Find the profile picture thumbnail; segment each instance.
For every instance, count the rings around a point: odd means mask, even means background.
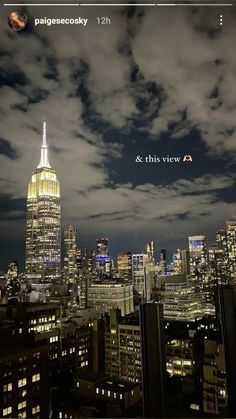
[[[9,14],[8,19],[8,23],[12,30],[16,32],[20,31],[25,29],[27,25],[27,16],[20,13],[21,12],[15,11],[13,11]]]

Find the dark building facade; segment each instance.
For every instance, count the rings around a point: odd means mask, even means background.
[[[166,414],[166,377],[165,354],[165,343],[162,305],[155,303],[145,303],[140,305],[141,344],[142,362],[142,383],[143,405],[143,413],[144,417],[155,418],[163,418]]]

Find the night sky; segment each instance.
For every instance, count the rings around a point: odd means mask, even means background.
[[[209,243],[214,242],[216,229],[224,227],[225,219],[235,219],[236,213],[235,176],[236,158],[236,61],[235,57],[236,17],[234,8],[224,9],[224,27],[219,27],[220,8],[96,8],[23,8],[31,24],[25,32],[13,33],[7,23],[7,14],[11,9],[2,7],[0,33],[0,82],[1,86],[0,107],[0,271],[12,259],[18,259],[23,267],[25,243],[25,215],[27,184],[39,161],[43,117],[47,118],[47,134],[51,167],[55,169],[61,184],[63,226],[70,224],[77,226],[80,245],[94,248],[96,237],[107,236],[110,241],[110,252],[114,257],[118,251],[141,252],[147,241],[154,240],[158,251],[163,247],[172,252],[178,247],[187,248],[187,235],[206,234]],[[88,17],[88,27],[72,26],[33,26],[33,18],[50,17]],[[181,163],[135,163],[136,156],[181,156]],[[112,18],[112,25],[96,25],[96,16],[105,16]],[[193,162],[183,162],[183,155],[192,155]]]

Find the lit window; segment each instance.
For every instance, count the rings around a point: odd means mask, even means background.
[[[32,408],[32,414],[35,414],[40,412],[40,406],[38,405]]]
[[[62,412],[59,412],[59,419],[62,419],[63,415],[62,417]]]
[[[26,418],[27,417],[26,412],[27,411],[21,411],[23,412],[19,412],[18,417],[19,418]]]
[[[108,397],[110,397],[111,392],[108,390]]]
[[[79,380],[77,383],[77,388],[79,388],[80,384]]]
[[[35,382],[40,380],[40,373],[36,373],[38,374],[34,374],[32,377],[32,382]]]
[[[19,334],[22,334],[22,328],[19,329]]]
[[[12,389],[12,383],[7,383],[9,384],[5,384],[3,387],[3,391],[5,392],[13,390]]]
[[[25,401],[21,401],[23,402],[18,403],[18,410],[19,410],[26,407],[27,402]]]
[[[96,394],[99,394],[99,388],[96,388]]]
[[[104,389],[102,389],[102,395],[104,395]]]
[[[124,398],[123,397],[122,393],[121,395],[120,393],[120,399]]]
[[[23,379],[18,380],[18,386],[19,388],[25,386],[27,383],[27,378],[23,378]]]
[[[114,393],[114,398],[116,398],[116,393]]]
[[[5,416],[12,413],[12,407],[10,407],[12,406],[8,407],[4,409],[3,410],[3,414],[1,415]]]

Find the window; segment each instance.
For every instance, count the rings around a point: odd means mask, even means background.
[[[12,413],[12,407],[10,406],[4,409],[3,410],[3,414],[1,415],[5,416]]]
[[[99,388],[96,388],[96,394],[99,394]]]
[[[77,383],[77,388],[79,388],[80,384],[79,380]]]
[[[27,383],[27,378],[23,378],[23,379],[18,380],[18,386],[19,388],[25,386]]]
[[[35,414],[40,412],[40,406],[38,405],[32,408],[32,414]]]
[[[102,395],[104,395],[104,389],[102,389]]]
[[[109,389],[108,391],[108,396],[109,398],[111,393]]]
[[[123,399],[123,395],[121,393],[120,395],[120,399],[122,400]]]
[[[18,418],[26,418],[27,416],[26,415],[26,411],[23,411],[18,414]]]
[[[53,336],[51,337],[50,338],[50,343],[55,342],[59,341],[58,340],[58,336]]]
[[[40,352],[36,352],[38,353],[34,353],[33,356],[34,358],[39,359],[40,357]]]
[[[12,389],[12,383],[7,383],[9,384],[5,384],[3,387],[3,391],[5,392],[13,390]]]
[[[23,402],[18,403],[18,410],[19,410],[26,407],[27,403],[26,401],[21,401]]]
[[[38,374],[34,374],[32,377],[32,382],[35,382],[40,380],[40,373],[36,373]]]

